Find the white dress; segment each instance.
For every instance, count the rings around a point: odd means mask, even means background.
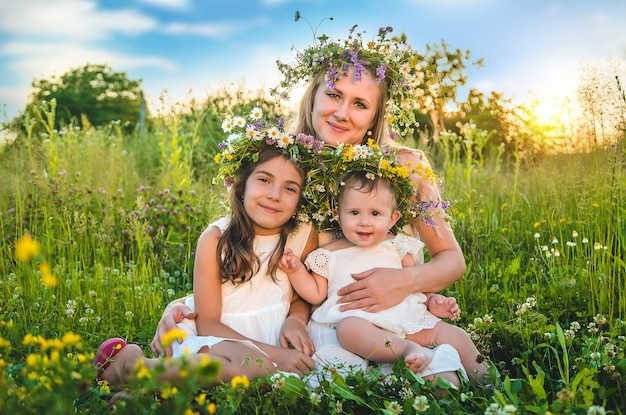
[[[310,253],[304,263],[314,272],[328,279],[328,295],[326,300],[316,309],[311,318],[315,322],[334,326],[345,317],[352,316],[363,318],[384,329],[400,336],[417,332],[425,328],[433,328],[440,319],[429,312],[425,304],[426,297],[423,293],[409,295],[402,303],[385,310],[374,313],[361,310],[340,311],[338,301],[340,297],[337,293],[339,289],[355,281],[351,275],[377,267],[402,269],[402,258],[408,254],[415,255],[425,246],[421,241],[403,234],[398,234],[392,239],[385,240],[376,246],[365,248],[355,246],[335,251],[319,248]]]
[[[221,322],[247,337],[253,340],[280,347],[279,338],[280,331],[288,313],[294,293],[287,275],[279,269],[274,282],[268,272],[268,265],[271,254],[279,240],[279,234],[267,236],[256,236],[254,242],[254,249],[260,261],[261,266],[258,273],[249,280],[238,285],[228,282],[222,284],[222,309]],[[241,341],[210,336],[198,336],[194,320],[184,320],[177,326],[189,334],[180,345],[177,341],[172,343],[173,356],[177,357],[187,353],[196,353],[201,347],[206,346],[210,347],[224,340]],[[312,225],[301,223],[295,232],[288,237],[286,247],[292,249],[296,256],[300,256],[313,229]],[[217,226],[223,233],[227,228],[230,222],[230,218],[223,218],[208,226]],[[185,304],[194,309],[193,295],[185,299]],[[244,341],[252,347],[256,348],[253,343]]]
[[[337,339],[335,328],[337,323],[345,316],[357,316],[365,319],[397,336],[403,337],[408,333],[414,333],[425,328],[432,328],[440,319],[427,311],[424,302],[426,298],[423,294],[410,294],[401,304],[377,313],[371,313],[360,310],[342,312],[338,310],[338,289],[353,282],[352,274],[378,267],[402,268],[401,259],[407,252],[420,259],[424,244],[416,238],[401,234],[392,239],[384,241],[376,247],[367,249],[353,247],[331,252],[322,248],[312,251],[305,262],[313,271],[329,279],[327,300],[313,312],[308,327],[309,333],[316,348],[313,358],[319,365],[329,365],[347,373],[354,368],[365,370],[369,367],[369,361],[342,348]],[[458,353],[453,347],[446,343],[429,350],[433,359],[427,368],[418,374],[424,376],[445,372],[459,372],[463,377],[467,378]],[[391,372],[393,364],[386,363],[380,365],[382,372]],[[320,381],[314,373],[308,382],[315,383]]]

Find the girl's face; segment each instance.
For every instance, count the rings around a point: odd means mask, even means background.
[[[318,138],[331,145],[346,144],[360,144],[366,136],[368,129],[373,127],[381,92],[380,88],[376,83],[375,77],[370,73],[364,74],[359,82],[355,78],[355,69],[351,66],[347,75],[336,81],[334,89],[330,90],[325,81],[319,86],[314,98],[312,114],[312,124]]]
[[[351,242],[357,246],[364,247],[372,247],[385,240],[390,230],[400,217],[401,213],[395,209],[394,195],[390,189],[379,187],[370,192],[366,192],[352,188],[345,190],[339,206],[339,223],[344,236]]]
[[[296,212],[300,201],[300,197],[303,185],[303,178],[296,165],[281,155],[256,166],[252,173],[246,180],[243,198],[244,209],[253,222],[254,231],[255,235],[270,235],[279,233],[281,228]]]

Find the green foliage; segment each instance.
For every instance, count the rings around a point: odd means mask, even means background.
[[[26,109],[26,113],[41,119],[39,108],[42,103],[55,101],[57,114],[53,129],[60,130],[62,126],[77,125],[85,128],[89,125],[99,126],[108,124],[113,121],[119,121],[126,131],[132,131],[139,123],[143,102],[143,93],[140,87],[141,80],[130,80],[124,72],[115,72],[106,65],[96,64],[88,64],[82,67],[73,69],[60,76],[55,76],[34,80],[32,84],[34,90],[29,104]]]

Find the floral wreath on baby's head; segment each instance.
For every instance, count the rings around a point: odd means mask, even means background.
[[[231,187],[243,164],[258,162],[260,151],[270,146],[279,150],[287,157],[302,167],[305,172],[317,167],[318,155],[324,148],[324,143],[309,135],[299,134],[295,136],[287,134],[283,128],[283,121],[280,117],[276,123],[272,123],[262,120],[263,112],[259,107],[252,109],[247,121],[243,116],[237,115],[225,118],[222,123],[222,128],[224,132],[229,134],[228,138],[218,145],[222,151],[215,155],[214,160],[219,169],[213,180],[214,185],[221,180],[227,188]]]
[[[367,144],[361,145],[342,144],[335,148],[327,147],[317,155],[319,159],[317,166],[308,171],[304,194],[307,201],[304,211],[300,213],[302,220],[312,220],[320,231],[339,232],[339,225],[336,218],[338,194],[343,183],[341,179],[349,171],[365,171],[367,177],[373,180],[381,177],[390,181],[396,190],[397,208],[402,214],[392,230],[396,234],[406,225],[416,220],[423,220],[431,226],[438,226],[433,218],[443,212],[449,204],[440,200],[426,201],[419,200],[417,184],[411,179],[411,175],[419,175],[424,183],[432,183],[435,177],[429,166],[421,164],[413,166],[399,165],[397,159],[397,150],[393,147],[376,145],[371,138]]]
[[[357,81],[364,77],[374,75],[377,84],[384,81],[387,85],[387,103],[385,111],[387,121],[391,129],[392,138],[410,136],[419,125],[414,114],[416,110],[426,113],[433,108],[432,100],[426,92],[425,75],[423,65],[423,59],[407,42],[406,35],[391,37],[387,37],[394,29],[389,26],[380,28],[374,40],[367,42],[363,41],[363,33],[355,32],[357,24],[350,29],[348,38],[344,40],[333,40],[325,35],[317,36],[314,45],[296,53],[296,63],[290,65],[277,60],[278,68],[284,78],[277,87],[271,90],[272,94],[282,99],[288,99],[292,89],[300,82],[309,82],[320,72],[325,71],[328,85],[330,89],[334,88],[334,83],[346,74],[350,66],[355,67],[355,77]],[[296,12],[296,21],[302,17]],[[374,72],[371,75],[367,68]]]

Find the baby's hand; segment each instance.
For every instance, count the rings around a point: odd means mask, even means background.
[[[429,298],[428,305],[428,310],[433,314],[438,317],[443,318],[448,318],[453,321],[457,320],[460,315],[460,309],[454,297],[446,297],[440,294],[434,294]]]
[[[285,272],[289,274],[299,271],[303,264],[297,256],[295,255],[291,249],[287,248],[281,258],[279,263],[279,267]]]

